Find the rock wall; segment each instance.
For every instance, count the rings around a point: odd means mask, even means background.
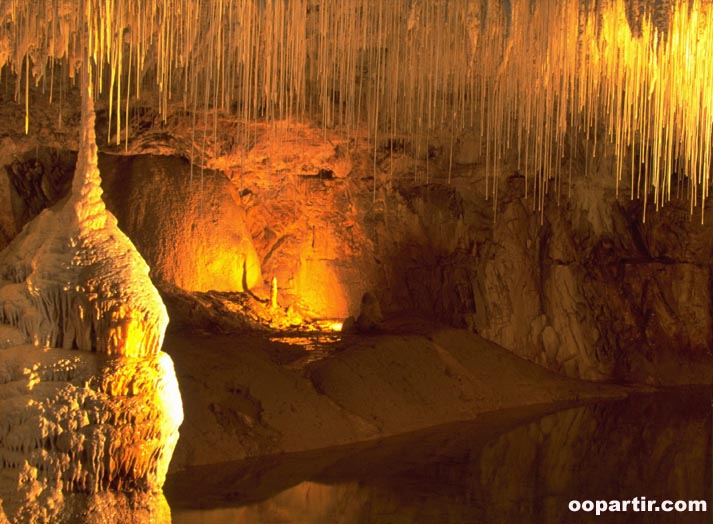
[[[482,415],[479,420],[440,427],[360,445],[278,457],[233,466],[193,468],[174,476],[166,492],[178,523],[188,523],[210,518],[211,522],[270,522],[285,514],[298,515],[305,524],[337,521],[344,524],[384,521],[384,515],[398,515],[398,522],[513,523],[603,522],[616,524],[643,521],[705,524],[711,519],[705,511],[651,517],[642,513],[632,516],[633,510],[603,513],[599,516],[587,512],[572,513],[567,507],[571,500],[630,500],[640,496],[650,500],[710,500],[711,460],[705,453],[711,446],[709,392],[684,397],[680,391],[672,399],[662,395],[638,396],[624,401],[592,404],[545,414],[536,410],[500,412]],[[213,505],[209,513],[197,501],[209,497],[222,503]],[[242,495],[239,505],[234,499],[236,491]]]
[[[642,202],[629,200],[629,188],[625,182],[616,196],[612,158],[600,157],[585,176],[582,164],[574,162],[572,183],[560,181],[560,197],[552,188],[541,212],[532,197],[532,182],[518,173],[514,157],[488,169],[481,163],[476,137],[458,137],[451,162],[447,144],[433,137],[429,146],[386,141],[375,150],[363,144],[346,144],[307,127],[281,133],[278,147],[269,131],[256,124],[255,143],[239,164],[222,173],[205,170],[202,183],[199,169],[169,157],[103,157],[108,202],[153,268],[153,276],[192,290],[253,288],[277,278],[279,303],[315,317],[334,318],[355,315],[363,292],[374,291],[386,313],[413,311],[474,331],[525,358],[574,377],[656,383],[708,382],[713,332],[711,321],[711,223],[700,224],[698,210],[691,217],[685,195],[657,211],[649,209],[644,223]],[[486,173],[491,177],[500,176],[498,200],[487,197]]]
[[[240,291],[262,285],[260,263],[245,224],[245,216],[237,191],[222,174],[213,171],[196,169],[192,177],[188,163],[174,157],[100,155],[98,164],[102,175],[102,186],[107,207],[117,218],[120,225],[149,264],[152,278],[169,282],[189,291]],[[0,202],[6,201],[7,205],[0,214],[0,247],[4,247],[32,218],[67,194],[76,159],[74,155],[47,148],[18,152],[8,142],[8,158],[4,171],[0,169]]]
[[[260,262],[245,224],[245,214],[240,204],[240,195],[222,173],[194,168],[193,174],[188,163],[175,157],[154,157],[148,156],[126,157],[105,155],[100,160],[108,208],[115,212],[121,227],[129,236],[150,265],[152,278],[170,282],[188,291],[244,291],[262,284]]]
[[[358,180],[363,174],[360,167],[354,165],[355,160],[365,152],[361,149],[351,149],[348,140],[331,130],[325,132],[310,126],[294,126],[290,131],[280,130],[278,136],[267,126],[255,124],[255,143],[238,165],[227,172],[240,192],[247,216],[247,221],[266,279],[276,278],[279,290],[278,297],[282,304],[291,304],[305,315],[317,318],[336,319],[358,314],[361,296],[375,282],[373,249],[360,216],[359,203],[364,196]]]
[[[657,213],[650,209],[646,222],[642,222],[642,203],[617,196],[609,180],[580,177],[572,187],[573,197],[547,201],[542,212],[533,209],[533,201],[524,197],[525,179],[514,173],[501,188],[496,215],[475,187],[477,179],[462,178],[451,185],[440,183],[404,188],[390,196],[392,211],[374,233],[377,256],[387,260],[379,289],[383,300],[391,310],[405,307],[434,315],[449,323],[468,328],[526,358],[568,375],[594,380],[613,379],[640,382],[709,382],[711,351],[713,347],[711,261],[713,254],[713,225],[690,215],[687,204],[675,199]]]

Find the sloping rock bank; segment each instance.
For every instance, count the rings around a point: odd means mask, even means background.
[[[486,522],[490,524],[582,522],[622,523],[643,521],[709,524],[709,513],[695,510],[677,516],[631,519],[631,512],[616,511],[616,505],[598,516],[570,512],[568,505],[571,500],[630,500],[635,496],[653,500],[710,500],[711,460],[705,458],[710,447],[710,389],[633,396],[624,400],[590,403],[565,409],[530,408],[493,413],[471,422],[460,422],[369,443],[232,463],[199,467],[168,476],[166,492],[176,524],[271,523],[276,521],[297,524],[400,522],[465,523]]]
[[[471,419],[484,412],[508,407],[624,395],[629,391],[623,388],[579,381],[556,375],[466,331],[440,327],[420,321],[391,327],[384,333],[371,336],[353,336],[335,344],[310,349],[257,335],[211,336],[168,332],[165,348],[173,357],[185,407],[186,419],[171,468],[242,459],[248,457],[319,448],[392,435],[448,422]]]

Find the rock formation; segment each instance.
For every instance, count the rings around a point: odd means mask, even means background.
[[[148,277],[148,267],[126,236],[119,230],[115,217],[105,209],[97,164],[93,106],[89,102],[83,112],[83,131],[81,145],[71,192],[67,199],[43,212],[19,234],[0,256],[0,278],[4,284],[0,289],[0,321],[17,326],[38,346],[71,348],[134,357],[153,356],[160,350],[168,318],[160,297]]]
[[[150,153],[191,158],[195,168],[176,158],[112,158],[107,201],[152,266],[153,275],[189,290],[245,290],[262,283],[262,275],[278,278],[281,303],[313,317],[342,318],[355,314],[364,290],[377,288],[384,312],[416,311],[474,331],[535,362],[575,377],[646,382],[706,381],[696,359],[712,357],[710,227],[687,222],[686,207],[705,204],[709,157],[695,151],[711,137],[700,97],[710,103],[698,68],[687,72],[699,79],[680,92],[665,86],[682,85],[673,65],[656,83],[647,74],[662,74],[656,63],[680,63],[679,53],[703,52],[710,25],[684,2],[665,3],[668,15],[643,1],[624,5],[563,2],[552,4],[562,19],[538,4],[489,2],[485,11],[469,2],[456,2],[453,10],[425,9],[426,2],[414,2],[411,9],[392,12],[394,25],[410,37],[402,55],[391,52],[396,32],[379,45],[349,39],[351,52],[368,52],[364,93],[374,90],[369,101],[408,93],[415,113],[381,99],[382,116],[370,115],[373,126],[336,125],[335,115],[352,116],[365,94],[334,92],[294,121],[268,108],[279,99],[243,83],[254,65],[236,68],[234,83],[249,88],[220,109],[211,105],[210,80],[184,83],[191,100],[171,105],[169,90],[156,93],[156,100],[138,100],[128,122],[126,153]],[[73,109],[56,110],[27,83],[25,110],[14,103],[3,104],[1,165],[23,164],[32,191],[47,192],[31,163],[14,157],[46,141],[69,150],[76,139],[55,123],[56,116],[73,117]],[[14,56],[0,56],[20,71],[34,30],[48,53],[64,48],[50,46],[49,24],[27,27],[6,11],[5,42],[24,37]],[[225,64],[216,38],[233,27],[201,11],[197,38],[216,53],[211,60],[194,62],[208,79]],[[577,50],[557,37],[586,19],[592,24],[570,35],[622,67],[604,70],[589,56],[569,55],[578,67],[564,68],[555,50]],[[422,42],[432,42],[448,55],[458,75],[422,76]],[[119,31],[120,19],[99,21],[108,36],[126,38],[158,60],[155,34]],[[661,47],[659,58],[643,42],[670,23],[689,28],[679,46]],[[563,103],[573,92],[553,87],[571,75],[578,79],[572,86],[608,86],[615,113],[603,109],[599,88],[579,93],[581,105]],[[318,10],[300,10],[300,18],[283,11],[277,18],[300,25],[291,35],[309,48],[316,43],[302,38],[316,28]],[[45,333],[46,319],[78,305],[39,307],[39,317],[25,316],[25,332]],[[7,214],[10,188],[0,179],[0,245],[17,232]],[[9,319],[38,297],[8,286],[3,315]],[[102,137],[120,129],[114,94],[102,99]],[[461,37],[427,30],[447,13],[455,14]],[[20,261],[3,260],[7,280],[24,282],[29,273]],[[439,81],[444,82],[434,118],[417,112],[433,106],[422,98]],[[394,60],[417,80],[399,83],[394,76],[378,74]],[[33,133],[22,143],[22,116],[34,94]],[[261,72],[264,33],[258,32],[248,55]],[[287,97],[315,96],[315,79],[282,93]],[[85,333],[63,333],[62,347],[87,346]],[[145,2],[140,11],[162,31],[171,31]],[[337,69],[352,89],[357,59]],[[429,122],[421,132],[393,124],[402,118]],[[106,55],[102,65],[124,79],[128,73]],[[348,13],[367,30],[379,18]],[[640,137],[646,126],[652,140],[623,140],[623,132]],[[65,66],[58,58],[55,68],[34,72],[39,80]],[[316,70],[288,61],[284,65],[311,76]],[[249,25],[259,21],[259,8],[241,21]],[[638,120],[639,103],[657,97]],[[35,209],[38,198],[27,196],[23,211]],[[484,38],[485,27],[502,30],[495,39]],[[533,71],[534,56],[541,56],[547,67]],[[326,41],[311,57],[317,58],[335,42]],[[691,122],[666,120],[690,111]],[[58,332],[39,342],[60,345]],[[350,6],[340,3],[328,6],[333,15]],[[561,96],[562,107],[557,111],[546,102]],[[382,89],[380,79],[395,82],[393,91]],[[706,129],[706,137],[691,138],[696,129]],[[141,74],[141,60],[135,59],[132,72]],[[106,150],[118,154],[123,146],[107,145]],[[17,11],[31,17],[31,3]],[[246,43],[240,39],[231,41],[234,51]],[[644,169],[630,178],[629,165]],[[121,13],[135,4],[119,1]],[[644,203],[624,203],[638,194]],[[466,73],[457,89],[450,82]],[[685,368],[677,379],[676,361]],[[323,65],[344,54],[334,52]],[[529,38],[535,30],[547,38]],[[645,127],[630,130],[633,120]]]
[[[83,96],[81,144],[70,196],[35,217],[0,255],[0,323],[4,323],[0,359],[0,410],[4,416],[0,434],[0,453],[3,475],[0,485],[5,511],[12,523],[102,522],[121,519],[128,508],[153,512],[157,522],[170,522],[168,509],[160,494],[183,416],[180,397],[170,357],[160,351],[169,316],[148,275],[148,266],[118,227],[114,216],[104,208],[98,167],[91,88]]]
[[[121,226],[150,265],[152,278],[169,282],[187,291],[246,291],[263,284],[258,256],[245,223],[245,213],[241,205],[238,191],[223,174],[214,171],[195,169],[192,175],[190,165],[185,161],[172,157],[154,157],[146,155],[125,157],[107,155],[100,160],[106,194],[107,205],[116,215]]]
[[[572,182],[572,198],[546,205],[542,213],[533,209],[532,202],[524,197],[524,178],[513,174],[501,191],[495,216],[481,195],[476,194],[477,179],[459,179],[450,186],[439,184],[402,188],[387,219],[391,232],[379,230],[377,256],[385,261],[384,283],[376,287],[382,291],[382,306],[387,310],[408,308],[435,315],[450,324],[466,327],[528,359],[570,376],[596,380],[607,379],[655,383],[708,382],[713,334],[711,323],[711,259],[713,251],[710,222],[703,225],[690,218],[687,201],[674,200],[642,223],[641,203],[616,197],[614,184],[601,179],[583,177]]]
[[[118,517],[115,504],[123,505],[123,498],[131,498],[136,509],[153,508],[157,522],[170,522],[170,514],[161,493],[170,459],[178,438],[177,430],[182,418],[181,401],[171,359],[163,352],[151,358],[108,357],[99,354],[57,349],[43,351],[29,344],[2,350],[1,409],[4,423],[0,429],[0,464],[3,470],[0,492],[8,518],[14,523],[99,522]]]
[[[378,300],[372,292],[365,292],[362,297],[360,313],[356,320],[356,327],[359,332],[371,332],[377,330],[383,321],[383,317]]]
[[[447,185],[448,154],[437,154],[429,160],[434,179],[428,184],[410,178],[402,166],[416,164],[422,173],[426,160],[413,157],[408,145],[393,154],[396,175],[390,186],[381,186],[374,202],[370,180],[358,176],[373,169],[364,152],[358,149],[352,155],[354,177],[331,180],[273,175],[277,165],[262,166],[268,144],[259,142],[232,183],[218,173],[205,171],[203,193],[198,170],[191,183],[189,166],[179,159],[157,156],[120,158],[105,155],[99,164],[108,172],[105,197],[152,265],[156,278],[180,280],[187,288],[253,288],[261,265],[265,275],[278,277],[280,305],[298,304],[301,310],[323,318],[356,317],[363,291],[375,288],[383,312],[414,311],[472,330],[530,360],[574,377],[645,382],[705,382],[707,367],[699,365],[713,346],[713,327],[710,322],[711,224],[690,219],[686,200],[674,200],[642,223],[641,204],[616,195],[614,181],[604,176],[572,178],[572,198],[547,203],[540,214],[525,193],[525,179],[514,171],[501,188],[496,213],[483,193],[485,166],[477,161],[476,146],[467,141],[460,145],[459,167]],[[279,166],[287,170],[299,167],[288,162],[289,153],[300,144],[285,141]],[[614,167],[603,158],[593,169],[603,173]],[[324,155],[324,166],[335,167],[341,157]],[[317,148],[309,146],[295,162],[301,162]],[[503,162],[514,166],[514,157]]]
[[[102,177],[102,196],[107,208],[117,218],[119,227],[131,240],[151,268],[151,277],[157,281],[165,281],[188,291],[241,291],[262,285],[259,259],[246,225],[246,218],[238,191],[223,174],[215,171],[195,169],[192,177],[189,163],[175,157],[156,155],[99,155],[98,164]],[[40,147],[27,151],[14,147],[11,139],[2,144],[7,147],[6,158],[0,157],[0,167],[4,162],[5,172],[0,171],[0,207],[0,243],[3,248],[29,220],[67,195],[76,161],[72,153]]]

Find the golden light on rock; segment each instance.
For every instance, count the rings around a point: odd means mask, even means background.
[[[517,150],[519,168],[528,178],[528,193],[540,209],[548,192],[565,192],[574,158],[585,159],[587,175],[596,163],[610,159],[617,181],[626,182],[626,193],[662,204],[677,190],[686,192],[692,208],[708,194],[713,113],[713,69],[706,58],[713,46],[712,3],[701,0],[648,3],[643,1],[519,0],[390,2],[383,0],[356,0],[322,3],[317,10],[311,1],[275,2],[228,0],[206,4],[196,1],[87,0],[82,3],[89,17],[88,36],[97,70],[92,79],[107,100],[109,138],[119,141],[128,120],[129,106],[144,97],[155,97],[164,119],[176,109],[191,111],[194,143],[217,139],[219,116],[230,114],[243,121],[297,122],[317,116],[324,129],[334,128],[351,137],[369,136],[375,152],[381,141],[406,136],[420,152],[428,151],[428,139],[436,133],[449,135],[450,157],[462,132],[474,131],[482,136],[481,151],[490,172],[487,191],[497,198],[499,184],[496,165],[508,151]],[[74,43],[84,16],[75,2],[57,1],[38,11],[34,2],[11,0],[0,13],[0,64],[7,64],[19,79],[15,97],[20,101],[23,87],[49,77],[51,99],[59,72],[73,76],[82,52]],[[249,148],[249,125],[236,126],[235,144]]]
[[[188,423],[176,457],[179,468],[367,440],[479,415],[489,409],[593,397],[610,387],[561,380],[556,373],[575,379],[653,384],[704,383],[711,368],[710,226],[688,223],[695,212],[702,216],[711,181],[713,134],[713,0],[0,0],[0,84],[4,86],[0,157],[8,177],[0,179],[0,240],[8,247],[0,252],[0,402],[5,423],[0,429],[0,522],[46,513],[59,524],[99,502],[121,508],[128,496],[167,523],[171,516],[160,496],[184,414],[176,373],[184,377]],[[66,160],[42,157],[76,151],[78,161],[65,199],[61,194]],[[167,335],[177,368],[162,349],[170,310],[175,329]]]
[[[312,256],[300,258],[300,265],[294,279],[295,294],[298,300],[313,318],[344,318],[349,315],[349,291],[346,284],[340,277],[339,269],[331,261]]]

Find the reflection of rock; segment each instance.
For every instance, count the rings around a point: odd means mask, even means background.
[[[573,521],[565,503],[571,499],[618,500],[644,496],[651,500],[681,499],[704,500],[709,496],[710,476],[705,455],[710,446],[705,424],[709,416],[709,402],[706,394],[695,398],[639,397],[622,402],[571,409],[544,418],[510,432],[487,444],[480,454],[479,462],[472,465],[468,483],[477,487],[485,500],[498,501],[484,507],[483,522],[562,522]],[[622,515],[611,514],[599,517],[608,522],[630,522]],[[708,522],[703,514],[686,514],[685,522]],[[533,486],[544,496],[533,496]]]
[[[70,523],[115,521],[123,514],[126,522],[133,519],[126,510],[157,511],[157,522],[169,522],[168,508],[159,495],[184,415],[171,359],[160,351],[168,319],[166,310],[148,275],[148,266],[117,226],[115,218],[104,208],[96,153],[93,110],[90,93],[84,97],[81,146],[70,196],[35,218],[0,256],[0,321],[17,328],[2,327],[8,341],[0,351],[0,410],[4,416],[0,436],[1,465],[0,496],[13,523]],[[22,336],[33,345],[8,346]]]
[[[710,421],[709,393],[694,395],[636,397],[629,400],[588,405],[540,416],[543,411],[490,413],[480,420],[440,427],[373,443],[306,454],[285,455],[229,467],[202,468],[178,475],[168,498],[175,506],[175,522],[247,522],[255,524],[279,521],[287,514],[295,522],[357,524],[384,521],[384,515],[395,516],[386,522],[480,523],[533,523],[604,522],[608,523],[655,522],[710,523],[708,512],[689,512],[664,520],[631,511],[601,515],[578,513],[575,519],[567,507],[570,500],[627,500],[644,496],[651,500],[706,500],[710,495],[709,425]],[[209,494],[216,503],[208,512],[199,510]],[[204,497],[185,497],[186,492],[194,494],[196,483]],[[235,492],[241,494],[240,506],[236,507]]]

